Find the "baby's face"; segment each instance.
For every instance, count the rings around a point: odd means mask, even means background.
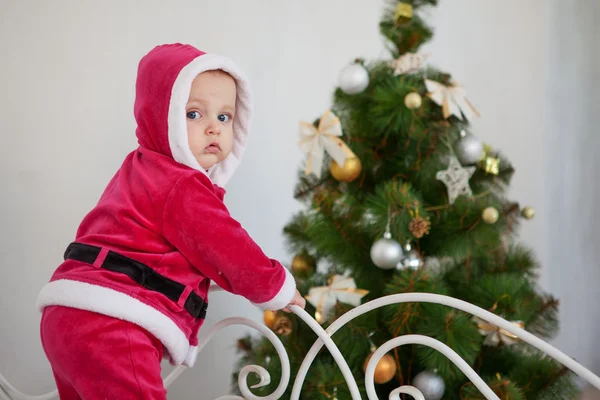
[[[194,156],[202,168],[208,170],[217,163],[225,159],[231,152],[233,140],[233,120],[235,116],[236,93],[236,85],[234,79],[229,75],[221,71],[208,71],[200,74],[194,79],[186,107],[186,114],[188,138],[188,144]]]

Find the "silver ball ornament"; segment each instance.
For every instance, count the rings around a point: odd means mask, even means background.
[[[484,154],[484,146],[482,141],[477,137],[473,135],[469,134],[464,131],[461,131],[461,138],[458,142],[455,147],[455,151],[458,158],[462,165],[471,165],[476,163],[482,159]]]
[[[424,371],[416,375],[413,381],[412,385],[418,389],[423,395],[426,400],[440,400],[445,392],[445,384],[442,378],[436,374],[428,371]]]
[[[376,266],[382,269],[391,269],[396,267],[403,259],[403,253],[402,246],[396,240],[392,239],[390,233],[386,232],[383,237],[375,242],[371,248],[370,254],[373,262]]]
[[[421,267],[423,263],[420,257],[418,252],[414,249],[412,247],[409,242],[403,247],[406,255],[403,259],[401,263],[397,265],[397,269],[402,270],[406,269],[410,269],[415,270]]]
[[[347,66],[341,71],[339,79],[339,86],[343,92],[350,95],[357,94],[365,90],[369,84],[369,74],[366,68],[362,65],[358,63],[354,63]]]

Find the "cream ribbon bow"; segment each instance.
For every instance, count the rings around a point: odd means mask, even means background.
[[[480,334],[486,336],[483,344],[490,346],[497,346],[501,343],[508,345],[515,344],[521,340],[515,335],[507,331],[477,317],[473,317],[473,319],[477,324]],[[522,329],[524,328],[524,321],[509,321],[514,325]]]
[[[403,74],[409,74],[417,72],[423,69],[430,55],[429,53],[423,54],[409,53],[405,53],[397,59],[390,61],[389,65],[394,69],[394,77]]]
[[[443,116],[447,119],[450,115],[454,115],[461,120],[463,120],[463,116],[468,120],[472,119],[475,116],[480,116],[477,111],[466,98],[466,91],[460,84],[454,83],[450,86],[446,86],[439,82],[427,79],[424,80],[428,91],[428,96],[437,104],[443,108]]]
[[[355,306],[360,305],[362,297],[369,293],[367,290],[356,288],[356,284],[353,278],[340,275],[333,275],[330,279],[328,286],[314,287],[310,289],[308,295],[305,297],[308,302],[316,308],[316,314],[315,318],[320,324],[328,317],[331,311],[338,301]]]
[[[306,122],[300,122],[300,135],[302,138],[299,143],[300,148],[307,156],[306,170],[305,171],[306,175],[313,174],[320,179],[322,169],[325,150],[329,154],[334,161],[341,166],[343,166],[347,157],[346,146],[340,138],[342,135],[342,128],[339,118],[332,112],[328,110],[322,115],[317,129],[313,124]]]

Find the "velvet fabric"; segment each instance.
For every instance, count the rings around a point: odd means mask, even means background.
[[[42,316],[41,332],[42,342],[46,355],[50,361],[61,400],[88,400],[101,399],[138,400],[147,399],[159,400],[166,399],[166,393],[160,373],[163,348],[161,343],[153,336],[133,323],[73,308],[50,306],[45,309]]]
[[[102,248],[97,259],[90,263],[69,259],[60,264],[38,296],[38,307],[61,306],[94,312],[102,320],[109,317],[133,323],[160,341],[165,349],[164,355],[174,364],[192,366],[196,359],[197,334],[204,320],[195,318],[183,307],[188,296],[193,293],[208,302],[208,292],[211,281],[265,309],[279,309],[288,305],[295,293],[295,283],[291,273],[278,262],[267,257],[238,222],[231,216],[223,202],[225,191],[222,187],[238,165],[246,145],[251,111],[248,84],[240,70],[228,59],[204,53],[188,45],[174,44],[156,47],[140,61],[136,86],[135,114],[139,147],[129,154],[109,183],[96,205],[83,219],[76,233],[75,242]],[[194,159],[190,160],[185,121],[185,107],[192,81],[199,73],[212,69],[223,69],[236,79],[237,95],[232,154],[209,171],[201,170]],[[144,264],[161,275],[186,286],[177,302],[140,285],[125,274],[101,268],[102,258],[109,250]],[[79,344],[77,349],[96,346],[97,342]],[[51,354],[53,344],[46,344],[47,350]]]

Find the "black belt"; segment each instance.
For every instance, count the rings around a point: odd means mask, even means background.
[[[175,302],[179,300],[186,287],[181,284],[159,274],[149,267],[144,264],[109,250],[105,258],[100,267],[111,271],[125,274],[142,286],[150,290],[161,293]],[[90,264],[94,264],[102,249],[99,247],[77,243],[71,243],[67,248],[64,255],[64,259],[72,259],[84,262]],[[184,302],[184,309],[190,313],[194,318],[204,319],[206,317],[207,303],[198,295],[192,291]]]

